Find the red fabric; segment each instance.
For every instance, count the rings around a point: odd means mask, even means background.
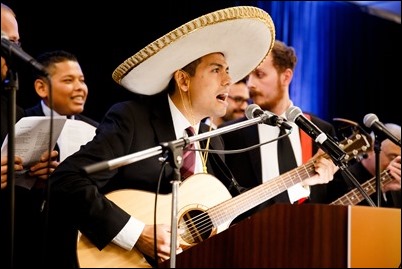
[[[310,160],[313,155],[313,142],[312,140],[304,131],[300,130],[301,143],[302,151],[302,163],[304,164],[309,160]],[[306,197],[298,200],[297,204],[302,204],[306,199],[307,201],[307,197]],[[312,117],[308,114],[304,114],[305,117],[310,120],[311,118]]]
[[[302,162],[303,164],[310,160],[313,155],[312,153],[313,149],[313,142],[309,135],[305,133],[306,132],[300,130],[301,143],[302,151]],[[304,114],[305,117],[310,120],[311,118],[311,116],[307,114]]]
[[[183,150],[183,162],[182,166],[180,170],[182,178],[182,180],[184,180],[190,176],[194,174],[195,168],[195,164],[196,152],[192,150],[188,150],[191,149],[195,149],[195,148],[194,144],[189,144],[188,147]],[[189,126],[191,127],[186,128],[186,133],[187,131],[188,136],[193,136],[195,132],[194,131],[193,127]]]

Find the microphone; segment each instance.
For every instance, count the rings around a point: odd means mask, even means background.
[[[278,116],[268,111],[264,111],[256,104],[251,104],[246,108],[245,113],[247,119],[251,119],[259,117],[261,118],[261,122],[272,126],[276,126],[282,128],[290,130],[293,129],[291,125],[287,123],[285,119]]]
[[[10,41],[8,36],[2,31],[1,32],[1,38],[2,56],[4,52],[4,54],[10,56],[14,55],[15,56],[25,62],[30,64],[35,68],[40,71],[44,74],[47,75],[47,73],[43,65],[41,64],[23,50],[17,45],[14,42]]]
[[[291,106],[286,112],[286,116],[288,120],[294,122],[315,141],[321,149],[325,151],[328,155],[336,161],[341,161],[347,154],[338,146],[334,140],[329,137],[323,132],[313,123],[303,115],[301,109],[295,106]]]
[[[379,121],[378,117],[375,114],[371,113],[364,116],[363,122],[366,127],[373,129],[374,133],[382,135],[390,140],[394,143],[399,146],[401,146],[401,140],[396,137],[387,129],[383,123]]]

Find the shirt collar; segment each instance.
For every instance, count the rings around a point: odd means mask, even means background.
[[[42,110],[45,116],[50,116],[51,114],[51,109],[47,106],[43,100],[41,100],[41,104]],[[68,116],[62,115],[61,115],[54,110],[53,111],[53,115],[56,116],[63,116],[67,117]],[[73,116],[72,114],[71,119],[74,119],[74,115]]]
[[[191,126],[191,124],[187,119],[180,111],[176,106],[171,99],[169,95],[168,96],[168,100],[171,113],[175,132],[176,136],[177,139],[182,138],[184,135],[185,129],[190,126]],[[198,123],[193,127],[196,135],[198,133],[200,123]]]

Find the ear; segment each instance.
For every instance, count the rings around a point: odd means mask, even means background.
[[[190,79],[188,73],[182,70],[177,70],[176,72],[175,70],[174,76],[176,83],[179,89],[186,92],[187,91],[189,90],[189,85]]]
[[[41,98],[42,99],[47,99],[48,95],[48,87],[47,83],[44,82],[43,79],[36,79],[34,82],[34,86],[37,93]]]
[[[291,83],[293,76],[293,71],[291,69],[287,68],[282,74],[283,83],[289,85]]]

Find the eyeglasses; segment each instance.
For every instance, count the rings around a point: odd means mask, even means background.
[[[249,98],[244,98],[240,96],[227,96],[231,99],[236,103],[240,105],[242,105],[245,101],[248,105],[249,104],[251,103],[251,99]]]

